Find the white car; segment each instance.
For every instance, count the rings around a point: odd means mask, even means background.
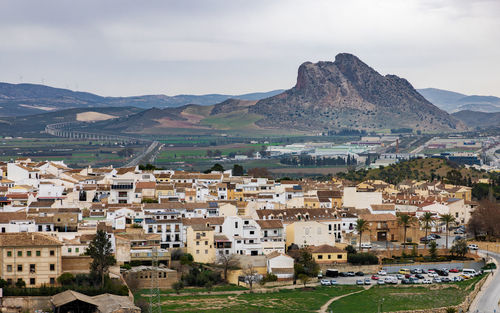
[[[430,279],[425,279],[421,282],[424,284],[432,284],[432,280]]]
[[[389,276],[384,278],[384,283],[387,284],[397,284],[398,281],[397,278]]]
[[[440,276],[436,273],[431,272],[429,273],[428,274],[429,277],[434,277],[435,278]]]
[[[361,243],[361,249],[371,249],[372,247],[371,243]]]
[[[479,249],[478,245],[474,244],[469,244],[468,247],[470,250],[477,250]]]
[[[399,280],[401,280],[405,278],[405,276],[401,274],[396,274],[396,278]]]
[[[322,279],[320,282],[322,286],[330,286],[331,284],[331,282],[330,281],[326,279]]]
[[[435,277],[433,280],[434,283],[441,283],[442,282],[440,278]]]
[[[383,270],[380,270],[380,272],[379,270],[377,274],[382,276],[386,276],[387,274],[387,272]]]

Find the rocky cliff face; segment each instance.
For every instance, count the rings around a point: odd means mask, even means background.
[[[344,53],[337,55],[334,62],[303,63],[299,68],[296,86],[280,94],[257,102],[248,111],[266,116],[257,123],[265,127],[293,128],[308,130],[321,130],[347,128],[361,129],[410,128],[417,130],[434,131],[460,130],[464,128],[462,123],[429,102],[413,88],[411,84],[406,80],[393,75],[382,76],[355,56],[350,54]]]

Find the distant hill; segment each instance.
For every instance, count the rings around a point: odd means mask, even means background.
[[[467,110],[464,110],[451,114],[456,118],[462,121],[469,127],[473,128],[480,127],[478,128],[493,127],[500,127],[500,112],[491,113],[479,112]]]
[[[294,87],[278,95],[260,100],[253,106],[248,111],[265,117],[257,122],[258,126],[310,130],[321,130],[346,128],[372,130],[394,128],[409,128],[425,131],[445,131],[465,129],[463,124],[425,99],[422,95],[417,92],[408,81],[393,75],[382,76],[355,56],[347,53],[337,55],[334,62],[320,62],[316,63],[306,62],[299,67],[297,82]]]
[[[31,84],[18,84],[0,83],[0,116],[14,116],[29,115],[73,108],[113,107],[114,106],[131,106],[146,109],[156,107],[160,108],[171,107],[177,107],[189,104],[210,105],[222,102],[230,98],[245,100],[256,100],[282,93],[282,90],[276,90],[267,92],[238,95],[209,94],[205,95],[179,95],[175,96],[157,95],[146,95],[127,97],[104,97],[85,92],[78,92],[66,89],[56,88],[43,85]]]
[[[109,107],[105,108],[79,108],[62,110],[26,116],[10,117],[0,117],[0,134],[3,136],[33,136],[37,137],[44,131],[46,125],[64,122],[81,121],[98,121],[104,119],[108,121],[112,119],[132,115],[142,111],[142,109],[131,107]]]
[[[457,111],[467,110],[483,112],[500,112],[500,98],[492,96],[484,96],[472,95],[470,96],[463,94],[445,90],[433,88],[427,88],[423,89],[418,89],[418,92],[422,94],[429,101],[440,108],[450,113],[459,112]]]

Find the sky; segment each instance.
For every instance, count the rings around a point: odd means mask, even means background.
[[[433,87],[471,94],[500,96],[500,0],[494,0],[259,0],[243,1],[179,0],[175,1],[97,0],[74,1],[60,0],[1,0],[0,8],[0,81],[12,83],[34,83],[91,92],[106,96],[125,96],[147,94],[202,94],[213,93],[234,94],[292,88],[296,81],[298,67],[302,62],[333,61],[336,54],[343,52],[352,53],[382,74],[394,74],[407,79],[417,88]]]

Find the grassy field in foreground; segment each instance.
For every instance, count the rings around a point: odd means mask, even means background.
[[[453,306],[460,304],[473,289],[474,285],[479,281],[481,277],[477,277],[466,281],[456,283],[436,285],[420,286],[409,285],[408,287],[404,286],[375,286],[364,292],[348,296],[332,303],[328,309],[335,313],[347,313],[364,312],[362,313],[378,312],[378,306],[383,298],[382,312],[389,312],[401,310],[409,310],[424,309]]]
[[[336,287],[318,287],[314,290],[304,290],[300,289],[292,290],[282,290],[278,292],[262,293],[254,293],[200,296],[161,296],[162,306],[162,311],[171,312],[199,312],[212,313],[224,311],[231,312],[315,312],[330,299],[337,296],[353,292],[361,289],[360,287],[352,286],[340,286]]]

